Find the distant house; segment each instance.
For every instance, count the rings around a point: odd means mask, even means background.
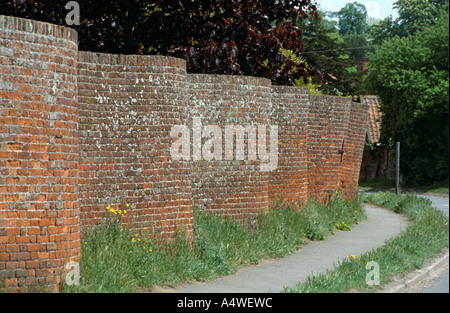
[[[364,182],[376,180],[390,180],[395,179],[395,171],[393,159],[391,161],[390,148],[386,141],[381,138],[380,127],[382,114],[380,110],[380,105],[377,96],[373,95],[368,95],[363,97],[363,100],[369,108],[369,116],[366,134],[366,142],[361,165],[359,180]]]

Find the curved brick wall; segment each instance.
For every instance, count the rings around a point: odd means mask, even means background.
[[[320,201],[325,200],[326,196],[338,189],[342,187],[342,164],[345,157],[338,151],[342,149],[343,141],[345,151],[345,145],[346,137],[351,105],[351,99],[342,97],[315,95],[310,95],[310,103],[308,133],[308,146],[307,150],[308,160],[308,192],[310,196]]]
[[[248,135],[244,136],[244,153],[243,160],[236,160],[236,138],[233,139],[232,160],[225,160],[225,156],[228,151],[225,142],[227,138],[225,131],[226,124],[234,127],[239,125],[243,127],[251,125],[257,128],[259,124],[269,126],[268,110],[270,106],[271,84],[269,80],[260,78],[219,75],[192,74],[188,76],[190,81],[189,104],[189,129],[194,130],[193,117],[201,117],[202,128],[208,125],[216,125],[222,131],[222,160],[206,160],[202,154],[202,159],[192,161],[192,188],[194,203],[202,209],[232,217],[244,224],[248,224],[256,214],[266,211],[268,207],[268,171],[261,171],[258,152],[254,161],[248,158]],[[269,129],[266,129],[266,138],[269,142]],[[202,142],[202,147],[210,136],[208,135]],[[194,146],[191,151],[194,157]]]
[[[301,206],[307,201],[308,193],[307,177],[308,179],[307,152],[308,114],[310,108],[309,95],[308,90],[304,88],[281,86],[274,86],[272,93],[272,105],[270,117],[273,124],[277,124],[279,129],[278,164],[277,169],[269,173],[269,200],[273,201],[281,199],[288,203],[293,202]]]
[[[179,59],[156,56],[128,56],[80,52],[78,64],[79,111],[80,133],[80,207],[82,224],[96,223],[103,217],[107,207],[126,209],[138,227],[165,238],[172,236],[176,229],[185,229],[191,236],[193,228],[192,201],[189,164],[181,162],[172,162],[170,154],[171,139],[169,135],[172,126],[185,123],[183,111],[186,106],[186,77],[185,62]]]
[[[342,195],[346,198],[352,199],[356,196],[358,184],[358,180],[361,167],[362,157],[364,149],[365,136],[368,123],[368,113],[367,105],[363,103],[352,102],[350,112],[350,116],[347,128],[346,139],[344,147],[344,151],[342,169]]]
[[[45,287],[57,290],[62,269],[65,261],[79,256],[80,242],[80,228],[78,210],[77,185],[78,181],[78,126],[76,70],[77,62],[77,33],[67,28],[40,22],[11,17],[0,16],[0,203],[0,282],[10,290],[24,290],[26,286]]]
[[[267,211],[271,202],[280,198],[303,205],[309,195],[323,201],[328,194],[340,188],[345,197],[353,198],[356,191],[364,143],[368,111],[364,104],[351,102],[349,98],[309,95],[306,89],[272,85],[269,79],[221,75],[187,74],[185,61],[179,59],[157,56],[124,56],[77,51],[77,34],[69,28],[17,18],[0,16],[0,289],[23,291],[32,286],[57,290],[65,262],[80,258],[80,226],[98,223],[107,213],[106,206],[129,211],[125,220],[133,219],[137,228],[165,239],[172,238],[176,230],[184,230],[193,238],[193,206],[236,219],[244,225],[249,225],[257,214]],[[237,137],[226,131],[241,126],[246,133],[253,128],[253,136],[244,135],[242,154],[237,153]],[[210,130],[216,131],[217,152],[210,147]],[[265,125],[265,144],[259,149],[261,128]],[[276,145],[271,148],[271,136],[276,131]],[[186,136],[181,147],[179,133]],[[276,159],[267,154],[273,149]],[[202,139],[201,130],[208,131]]]

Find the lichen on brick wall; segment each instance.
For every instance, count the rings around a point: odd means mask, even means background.
[[[205,156],[192,161],[192,189],[194,204],[201,209],[233,217],[243,224],[247,224],[258,214],[267,210],[268,206],[268,171],[261,171],[261,161],[255,153],[253,158],[249,156],[249,133],[242,134],[243,144],[241,148],[237,149],[238,137],[233,130],[252,126],[256,132],[258,125],[268,125],[271,89],[270,80],[260,78],[218,75],[191,74],[188,78],[190,82],[189,89],[189,108],[188,116],[192,119],[188,124],[189,129],[195,129],[194,119],[198,118],[201,134],[209,139],[209,134],[205,134],[204,126],[215,125],[218,129],[220,137],[220,159],[205,160]]]
[[[80,210],[83,223],[98,222],[102,217],[106,206],[119,206],[129,205],[129,211],[138,227],[152,233],[169,237],[177,229],[184,228],[191,233],[193,223],[188,165],[180,162],[171,162],[169,146],[171,143],[168,135],[172,126],[180,123],[182,118],[180,109],[186,105],[184,96],[186,81],[185,63],[179,60],[154,56],[122,56],[84,52],[79,52],[80,153]]]
[[[341,188],[344,197],[353,198],[356,192],[366,127],[367,107],[346,98],[310,95],[305,88],[273,86],[269,79],[223,75],[187,74],[185,60],[160,56],[116,55],[78,51],[76,32],[64,27],[19,18],[0,16],[0,280],[9,290],[22,291],[31,286],[47,286],[57,291],[66,262],[79,258],[81,226],[98,223],[103,217],[107,207],[127,209],[138,230],[166,239],[172,238],[176,230],[183,230],[194,241],[193,206],[234,218],[244,225],[250,225],[258,214],[266,212],[272,202],[280,199],[302,206],[310,196],[322,200],[331,192]]]
[[[0,281],[10,290],[24,290],[28,286],[42,286],[57,290],[64,262],[78,258],[80,250],[80,223],[78,211],[78,146],[77,69],[77,34],[72,30],[54,25],[10,17],[0,16],[0,207]]]

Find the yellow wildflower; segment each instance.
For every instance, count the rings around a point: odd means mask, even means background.
[[[352,258],[356,259],[356,256],[351,254],[351,256],[350,254],[348,258]]]
[[[107,208],[109,211],[117,215],[117,212],[113,209],[112,209],[110,205],[108,205]]]

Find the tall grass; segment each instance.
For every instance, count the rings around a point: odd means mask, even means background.
[[[191,247],[183,233],[177,233],[172,242],[160,242],[142,235],[138,237],[133,227],[124,227],[116,214],[105,219],[103,223],[85,230],[83,235],[80,264],[81,268],[80,285],[67,286],[62,279],[61,292],[134,292],[151,290],[155,285],[166,286],[174,286],[181,283],[195,281],[204,281],[235,272],[239,267],[256,263],[263,258],[282,257],[295,251],[309,240],[322,240],[344,225],[348,228],[366,216],[360,198],[353,201],[345,200],[337,194],[330,197],[327,205],[322,205],[311,199],[305,208],[299,209],[292,205],[285,205],[280,202],[273,204],[267,214],[262,214],[257,217],[255,225],[251,229],[242,227],[234,220],[194,209],[195,225],[194,231],[195,239]]]
[[[316,276],[311,276],[305,281],[292,288],[285,288],[285,292],[306,293],[321,293],[330,292],[335,293],[344,292],[354,289],[362,291],[372,291],[389,282],[393,276],[405,274],[419,268],[424,264],[425,260],[434,256],[449,246],[449,219],[440,211],[430,206],[430,201],[412,194],[398,195],[388,192],[382,193],[372,193],[364,195],[364,201],[388,208],[395,212],[405,214],[413,223],[398,236],[387,241],[385,245],[362,255],[358,258],[346,260],[340,263],[332,270]],[[366,275],[370,272],[366,268],[367,264],[372,261],[378,262],[380,271],[380,286],[368,286],[366,282]]]

